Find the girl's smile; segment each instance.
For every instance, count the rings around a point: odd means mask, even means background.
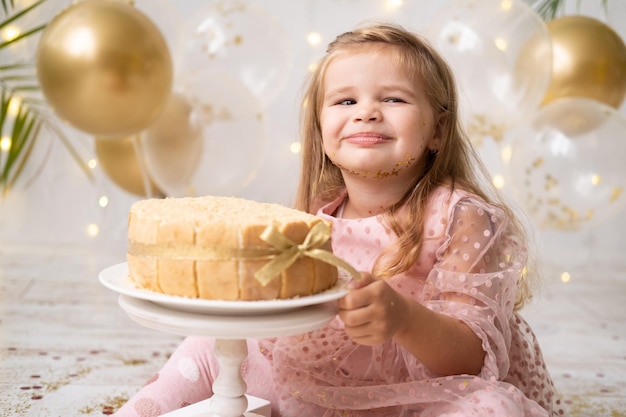
[[[340,138],[344,141],[357,145],[365,146],[378,144],[393,139],[386,135],[373,132],[359,132]]]

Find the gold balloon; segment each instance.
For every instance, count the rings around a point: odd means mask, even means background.
[[[139,196],[152,197],[164,197],[164,193],[159,189],[149,177],[147,171],[140,162],[136,150],[134,141],[139,139],[135,136],[129,136],[112,139],[110,138],[95,138],[95,150],[98,161],[102,169],[113,182],[125,191]],[[146,190],[144,179],[145,174],[150,180],[150,190]]]
[[[549,21],[547,25],[551,38],[553,53],[553,61],[552,78],[543,102],[544,105],[560,98],[571,97],[583,97],[593,99],[616,108],[620,106],[626,95],[626,46],[618,34],[607,25],[595,19],[584,16],[566,16]]]
[[[159,114],[171,92],[173,74],[172,61],[165,39],[150,19],[129,4],[112,0],[87,0],[75,4],[65,9],[50,22],[42,34],[36,53],[36,63],[38,79],[45,98],[58,116],[80,130],[98,136],[121,136],[141,131],[152,123]]]

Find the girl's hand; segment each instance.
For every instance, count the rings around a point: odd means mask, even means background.
[[[375,279],[371,274],[361,272],[361,280],[352,282],[347,285],[352,288],[350,292],[338,301],[339,311],[338,315],[345,325],[345,331],[355,342],[365,345],[378,345],[390,340],[404,325],[409,318],[410,305],[408,300],[382,280]]]

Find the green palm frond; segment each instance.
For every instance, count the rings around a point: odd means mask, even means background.
[[[0,140],[0,194],[6,195],[16,182],[28,161],[40,135],[44,131],[44,127],[57,139],[58,139],[89,178],[93,180],[93,174],[59,126],[57,121],[42,97],[35,70],[34,57],[32,61],[16,62],[0,62],[0,132],[3,136]],[[16,23],[49,0],[38,0],[28,7],[17,10],[12,0],[2,0],[0,11],[3,18],[0,22],[0,31],[12,24]],[[31,38],[45,29],[46,23],[24,29],[18,36],[0,42],[0,51]]]
[[[545,21],[549,21],[554,19],[561,15],[563,11],[565,0],[538,0],[534,2],[533,6],[537,12]],[[606,13],[608,6],[608,0],[601,0],[602,6]],[[581,0],[577,0],[577,8],[580,9],[580,5]],[[622,0],[615,0],[620,1]]]

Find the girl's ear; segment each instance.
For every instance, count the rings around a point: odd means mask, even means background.
[[[446,115],[441,113],[435,117],[435,121],[433,133],[430,143],[428,147],[431,151],[438,151],[440,148],[443,136],[443,132],[445,123],[444,123]]]

